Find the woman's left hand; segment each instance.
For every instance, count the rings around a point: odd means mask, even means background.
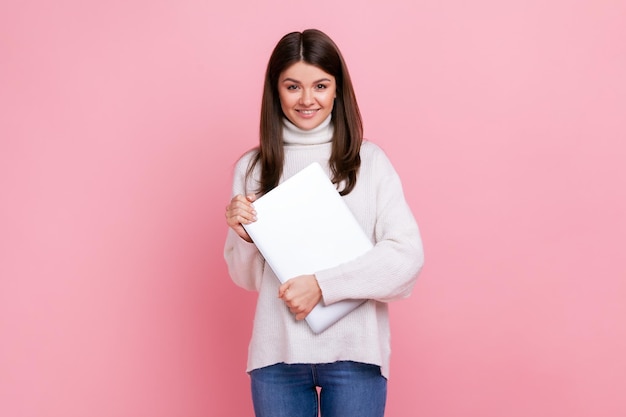
[[[291,312],[295,314],[296,320],[302,320],[306,317],[322,298],[322,292],[319,286],[315,275],[303,275],[291,279],[282,284],[279,289],[278,297],[284,301]]]

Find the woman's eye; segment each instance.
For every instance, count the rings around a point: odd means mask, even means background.
[[[317,87],[319,89],[326,89],[327,87],[326,85],[322,84],[318,84]]]
[[[290,85],[286,88],[289,90],[295,90],[299,87],[296,85]]]

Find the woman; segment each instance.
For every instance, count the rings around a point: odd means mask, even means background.
[[[270,58],[266,72],[262,102],[259,146],[241,157],[235,168],[232,200],[225,209],[229,230],[225,245],[225,258],[232,278],[240,287],[259,292],[247,368],[250,375],[253,401],[256,417],[317,417],[318,403],[323,417],[378,417],[384,414],[390,352],[390,335],[387,302],[409,296],[423,263],[423,251],[418,227],[404,197],[399,178],[384,152],[372,142],[363,141],[362,121],[347,68],[339,49],[328,36],[317,30],[288,33],[277,44]],[[255,220],[254,200],[313,162],[321,163],[375,247],[359,259],[314,274],[295,277],[281,285],[242,226]],[[320,300],[328,305],[345,299],[367,299],[365,303],[320,334],[313,333],[303,319]]]

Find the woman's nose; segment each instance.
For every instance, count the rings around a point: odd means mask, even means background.
[[[313,104],[313,98],[312,94],[309,90],[303,89],[300,98],[300,104],[307,106]]]

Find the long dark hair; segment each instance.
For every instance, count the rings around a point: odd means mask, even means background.
[[[360,149],[363,139],[363,130],[362,119],[346,64],[336,44],[324,33],[315,29],[309,29],[302,32],[293,32],[286,35],[278,42],[270,57],[265,76],[261,109],[260,132],[260,142],[247,172],[247,177],[251,176],[256,165],[260,164],[261,172],[258,191],[263,195],[278,185],[283,169],[284,160],[283,137],[283,115],[278,92],[278,83],[280,74],[291,65],[301,61],[319,68],[335,77],[336,85],[336,97],[332,112],[332,119],[334,127],[331,156],[329,162],[333,178],[333,183],[338,184],[343,182],[344,186],[340,193],[347,196],[355,186],[360,165]]]

